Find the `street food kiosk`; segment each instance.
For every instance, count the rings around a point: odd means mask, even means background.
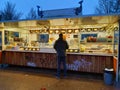
[[[107,68],[113,68],[116,76],[118,79],[119,49],[119,14],[115,14],[111,15],[86,15],[70,17],[53,17],[43,18],[32,20],[27,20],[5,21],[1,21],[0,24],[0,33],[1,31],[0,38],[1,52],[0,57],[2,55],[0,62],[2,64],[18,65],[23,66],[37,67],[51,69],[56,69],[57,65],[56,64],[56,53],[54,49],[53,48],[54,43],[57,38],[59,33],[63,33],[64,35],[64,39],[67,40],[67,41],[69,45],[69,49],[65,52],[67,52],[67,68],[68,70],[84,72],[97,73],[103,73],[104,69]]]

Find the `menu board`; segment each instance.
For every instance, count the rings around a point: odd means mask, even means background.
[[[85,38],[92,37],[97,37],[97,34],[81,34],[81,40],[84,40]]]
[[[49,34],[38,34],[38,41],[41,43],[48,43],[49,41]]]

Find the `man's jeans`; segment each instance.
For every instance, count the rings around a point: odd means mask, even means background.
[[[60,77],[61,69],[61,65],[63,65],[64,76],[68,75],[67,74],[66,61],[66,56],[58,56],[57,59],[57,76]]]

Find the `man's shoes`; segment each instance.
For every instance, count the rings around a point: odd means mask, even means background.
[[[60,77],[56,76],[57,79],[60,79]]]
[[[56,78],[59,79],[60,79],[60,76],[56,75]]]

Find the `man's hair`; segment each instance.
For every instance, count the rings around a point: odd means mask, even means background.
[[[61,32],[59,35],[59,38],[63,38],[63,34]]]

